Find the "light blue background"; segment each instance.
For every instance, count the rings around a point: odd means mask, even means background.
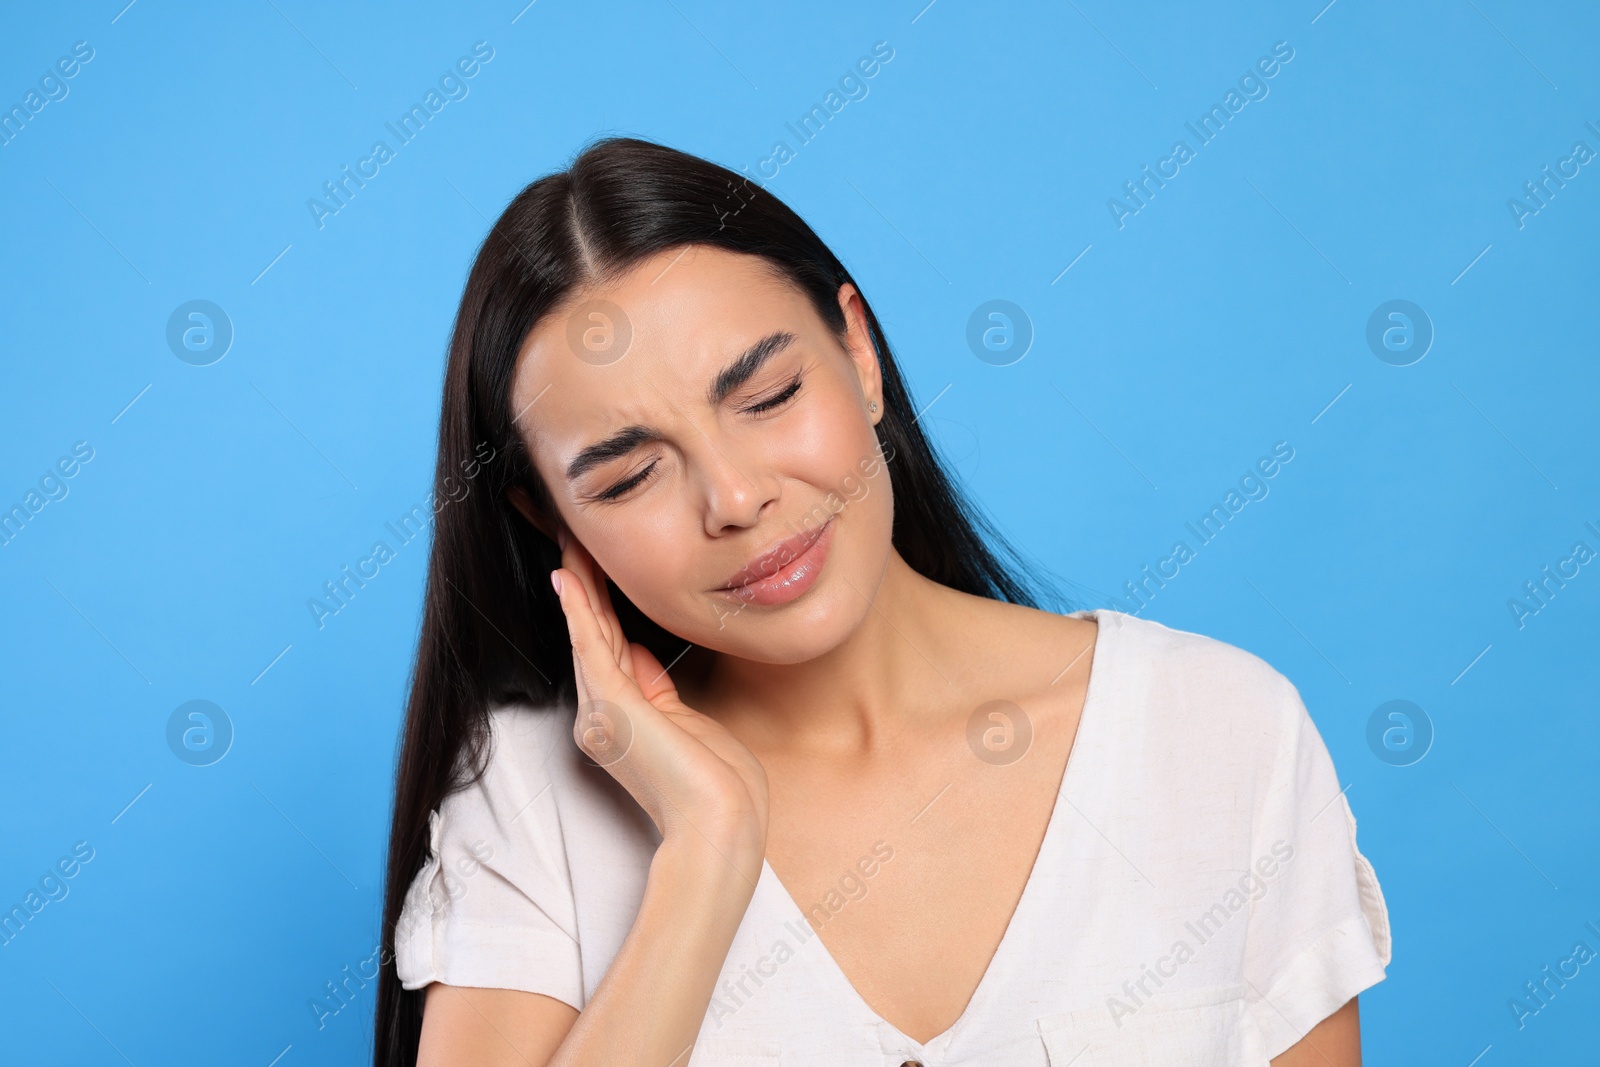
[[[0,104],[12,105],[79,39],[95,56],[1,152],[0,506],[9,509],[80,439],[95,456],[0,554],[4,688],[0,906],[11,907],[80,839],[96,855],[0,954],[7,1062],[349,1064],[368,1056],[374,986],[319,1030],[307,1002],[375,947],[395,740],[418,623],[427,548],[415,540],[320,631],[306,603],[428,493],[446,335],[474,248],[509,197],[601,133],[641,135],[751,170],[878,40],[895,56],[769,183],[839,252],[880,314],[938,445],[1006,531],[1081,593],[1077,606],[1107,605],[1280,440],[1295,456],[1143,612],[1255,651],[1298,685],[1331,751],[1391,908],[1396,950],[1387,980],[1360,998],[1370,1063],[1537,1064],[1593,1058],[1600,1033],[1600,964],[1590,964],[1519,1030],[1507,1002],[1581,940],[1600,950],[1600,774],[1600,563],[1590,563],[1520,629],[1506,603],[1581,540],[1600,551],[1596,335],[1600,162],[1590,163],[1519,229],[1506,202],[1580,140],[1600,151],[1600,13],[1591,5],[1478,1],[1188,4],[902,2],[771,8],[709,0],[357,6],[274,0],[219,6],[115,1],[9,10],[0,29]],[[305,205],[481,39],[495,57],[321,230]],[[1295,57],[1121,230],[1106,201],[1157,159],[1278,40]],[[223,706],[237,732],[227,756],[207,768],[180,763],[164,739],[169,714],[192,698]],[[191,298],[219,303],[237,332],[226,358],[202,368],[178,360],[164,341],[168,315]],[[968,314],[997,297],[1025,308],[1036,335],[1025,359],[997,368],[967,349]],[[1391,298],[1421,305],[1437,336],[1419,363],[1392,367],[1366,345],[1368,315]],[[1420,763],[1388,766],[1365,740],[1371,712],[1393,698],[1419,704],[1437,733]]]

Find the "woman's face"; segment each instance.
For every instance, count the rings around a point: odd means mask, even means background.
[[[863,621],[884,573],[891,547],[892,505],[888,473],[873,430],[883,408],[880,373],[858,293],[848,284],[838,294],[850,328],[841,343],[796,286],[771,272],[762,259],[694,244],[647,259],[616,283],[581,291],[530,332],[519,355],[512,393],[517,422],[562,521],[634,604],[670,632],[703,646],[755,661],[786,664],[810,659],[836,646]]]

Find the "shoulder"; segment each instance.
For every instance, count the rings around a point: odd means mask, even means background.
[[[570,883],[598,856],[648,861],[648,818],[606,771],[586,759],[571,737],[574,711],[560,706],[508,700],[487,708],[487,736],[478,760],[482,773],[475,773],[468,747],[457,754],[457,782],[429,814],[429,849],[434,866],[488,867],[535,900],[571,895]]]
[[[1100,624],[1112,628],[1122,640],[1123,649],[1164,686],[1187,688],[1215,687],[1230,695],[1251,695],[1282,699],[1289,680],[1259,655],[1226,641],[1200,633],[1172,627],[1154,620],[1106,609],[1095,612]]]
[[[1269,758],[1297,735],[1305,711],[1295,687],[1288,678],[1259,655],[1225,640],[1104,608],[1093,613],[1105,630],[1105,644],[1113,650],[1107,665],[1122,692],[1148,711],[1152,724],[1181,734],[1220,756],[1231,751],[1254,761]]]
[[[430,814],[430,850],[436,859],[449,852],[524,849],[541,840],[559,839],[560,829],[553,788],[559,776],[556,723],[559,710],[520,702],[494,704],[486,711],[486,729],[481,749],[465,742],[454,756],[455,777]]]
[[[480,774],[472,774],[465,750],[456,757],[460,784],[429,813],[429,853],[410,884],[395,935],[398,972],[406,989],[420,988],[430,982],[542,992],[582,1009],[633,924],[659,837],[648,815],[605,770],[585,758],[572,737],[575,710],[569,707],[512,701],[490,705]]]
[[[468,796],[497,807],[501,803],[549,787],[560,773],[563,733],[570,729],[571,718],[563,718],[560,707],[515,700],[492,703],[485,712],[486,726],[482,748],[476,752],[465,743],[455,756],[455,780],[442,805],[460,807]]]
[[[1113,630],[1126,665],[1140,672],[1165,695],[1213,703],[1283,704],[1293,686],[1283,673],[1256,653],[1218,638],[1117,611],[1097,611],[1102,626]]]
[[[513,776],[527,780],[548,779],[553,770],[552,761],[562,750],[560,743],[570,734],[573,713],[554,703],[536,703],[524,700],[507,700],[491,704],[486,713],[488,725],[488,751],[486,755],[486,769],[502,776]]]
[[[633,857],[650,851],[656,842],[652,835],[653,825],[640,806],[606,769],[588,759],[573,738],[576,709],[562,704],[512,700],[493,703],[487,711],[488,731],[482,776],[446,799],[446,804],[493,822],[512,842],[537,836],[563,842],[562,847],[579,860],[591,845],[605,845]]]

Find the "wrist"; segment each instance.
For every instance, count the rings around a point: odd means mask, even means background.
[[[666,836],[658,847],[651,864],[650,879],[654,881],[661,877],[673,884],[692,886],[695,893],[748,900],[753,893],[764,862],[764,843],[747,836],[729,839],[713,839],[691,830],[684,834]]]

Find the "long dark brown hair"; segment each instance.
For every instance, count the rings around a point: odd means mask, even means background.
[[[430,811],[483,773],[490,706],[509,700],[570,707],[574,693],[571,649],[564,617],[547,577],[561,563],[558,547],[513,508],[506,491],[519,486],[547,516],[555,511],[516,429],[510,389],[517,354],[530,329],[577,288],[615,277],[649,256],[680,245],[703,244],[761,257],[803,291],[841,341],[847,330],[837,291],[853,277],[811,228],[779,199],[741,174],[669,147],[633,138],[607,138],[585,148],[565,171],[539,178],[519,193],[492,226],[471,267],[449,344],[434,482],[435,516],[421,630],[399,751],[385,892],[374,1057],[376,1067],[410,1067],[416,1063],[424,992],[402,990],[394,962],[395,929],[409,885],[428,856]],[[870,334],[880,363],[885,410],[877,430],[891,475],[894,547],[911,567],[931,580],[976,595],[1039,607],[1036,588],[1062,601],[960,493],[923,434],[882,328],[863,294]],[[613,586],[610,594],[627,633],[669,664],[687,645],[643,615]],[[1032,571],[1030,584],[1013,576]]]

